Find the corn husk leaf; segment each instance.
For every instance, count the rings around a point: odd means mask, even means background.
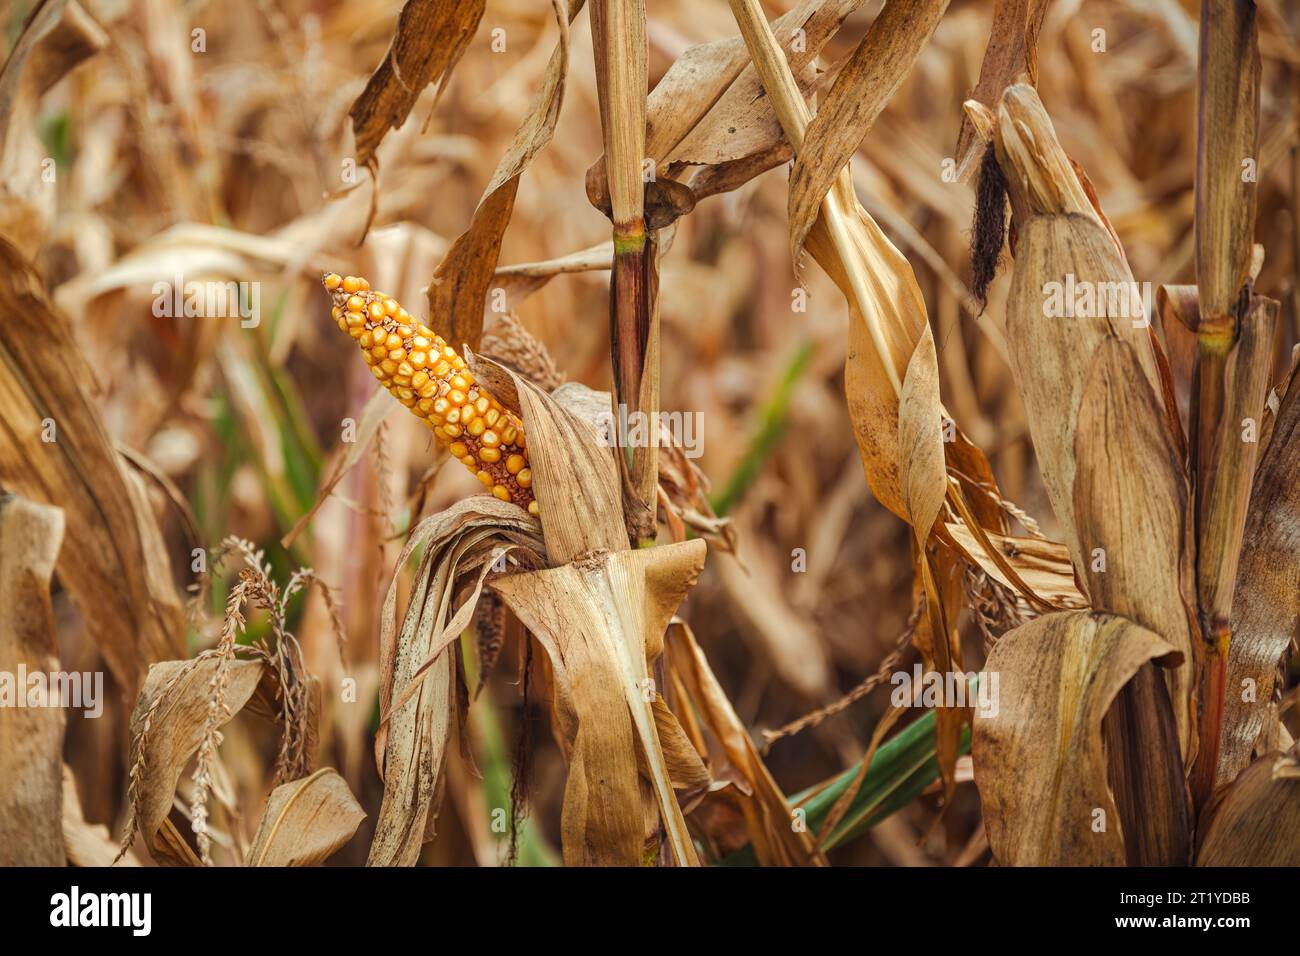
[[[1194,645],[1188,621],[1192,582],[1186,523],[1189,494],[1180,459],[1165,428],[1156,395],[1146,385],[1134,347],[1113,336],[1098,342],[1081,388],[1074,454],[1076,465],[1072,511],[1078,524],[1080,567],[1095,609],[1118,614],[1161,635],[1182,654],[1184,664],[1171,672],[1171,688],[1182,749],[1186,755],[1194,720]]]
[[[1205,810],[1206,820],[1196,863],[1201,866],[1233,867],[1238,866],[1300,866],[1300,763],[1294,753],[1271,752],[1263,755],[1242,772]]]
[[[634,865],[642,858],[644,837],[637,773],[637,747],[643,755],[663,822],[678,865],[696,865],[698,861],[675,795],[652,712],[653,695],[647,701],[648,663],[662,653],[664,628],[703,567],[706,546],[701,540],[654,548],[598,554],[556,568],[499,578],[492,585],[548,653],[555,676],[556,712],[560,730],[571,743],[569,774],[561,820],[564,857],[567,865]]]
[[[351,839],[365,815],[342,777],[332,768],[322,768],[310,776],[278,786],[270,795],[246,860],[247,866],[319,866]]]
[[[416,864],[423,844],[430,838],[445,780],[443,768],[460,715],[456,689],[459,663],[452,647],[470,622],[484,578],[494,560],[516,547],[535,556],[542,550],[535,519],[515,505],[480,494],[422,521],[411,533],[394,568],[402,569],[419,547],[423,549],[399,629],[396,615],[400,576],[395,573],[383,606],[380,635],[381,723],[375,742],[376,763],[384,783],[384,794],[368,858],[368,866],[410,866]],[[457,608],[451,608],[460,582],[465,574],[474,574],[474,593]]]
[[[0,696],[0,866],[64,866],[65,854],[61,824],[63,783],[60,770],[66,717],[57,700],[40,701],[45,706],[30,706],[29,687],[17,677],[21,665],[30,674],[48,675],[61,671],[50,593],[51,581],[65,532],[62,510],[9,495],[0,495],[0,640],[0,680],[10,685]],[[46,687],[47,696],[58,690]]]
[[[1222,735],[1217,778],[1220,786],[1236,777],[1247,765],[1266,722],[1281,660],[1300,626],[1300,589],[1296,585],[1296,568],[1300,561],[1300,463],[1300,379],[1293,368],[1289,386],[1279,399],[1269,439],[1255,473],[1251,504],[1245,525],[1233,607],[1233,637],[1229,652]]]
[[[1103,718],[1123,686],[1149,661],[1177,659],[1178,652],[1158,635],[1132,622],[1109,614],[1077,611],[1045,615],[1003,635],[990,655],[984,672],[999,678],[996,714],[975,714],[972,748],[975,781],[979,789],[990,846],[997,861],[1004,865],[1123,865],[1126,860],[1123,828],[1107,782],[1107,763],[1100,732]]]

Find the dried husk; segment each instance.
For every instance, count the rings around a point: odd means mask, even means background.
[[[1207,808],[1197,862],[1200,866],[1232,867],[1239,866],[1300,867],[1300,763],[1294,753],[1271,752],[1263,755],[1247,768]]]
[[[1271,417],[1271,432],[1256,469],[1237,572],[1232,617],[1233,637],[1229,652],[1223,723],[1217,777],[1219,787],[1232,780],[1247,766],[1267,718],[1281,661],[1300,627],[1300,592],[1295,573],[1300,560],[1300,471],[1300,383],[1294,366],[1288,384],[1278,401],[1276,414]],[[1261,427],[1261,444],[1267,430]]]
[[[992,649],[984,673],[999,675],[997,715],[975,714],[971,751],[990,847],[1001,865],[1123,865],[1127,860],[1124,829],[1107,781],[1107,757],[1102,743],[1101,722],[1124,685],[1150,661],[1178,657],[1178,652],[1158,635],[1128,620],[1110,614],[1076,611],[1045,615],[1004,634]]]

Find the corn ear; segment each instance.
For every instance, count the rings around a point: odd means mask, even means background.
[[[328,273],[322,280],[334,303],[331,317],[356,341],[369,368],[385,389],[423,421],[451,454],[472,471],[496,498],[514,503],[537,515],[522,421],[477,383],[462,357],[444,339],[416,319],[389,295],[371,290],[365,278]]]

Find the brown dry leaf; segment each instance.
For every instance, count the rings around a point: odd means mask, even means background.
[[[262,677],[264,665],[261,661],[231,660],[223,662],[215,656],[205,656],[190,660],[165,661],[151,666],[130,721],[131,748],[128,761],[132,769],[130,794],[133,823],[137,824],[154,859],[163,864],[197,865],[197,859],[168,819],[181,775],[203,740],[212,693],[211,682],[221,667],[225,672],[225,688],[222,698],[229,715],[218,714],[215,727],[220,728],[250,700]]]
[[[711,776],[701,757],[684,731],[680,723],[661,695],[657,695],[652,705],[655,727],[672,787],[677,791],[683,791],[679,799],[685,812],[689,812],[690,803],[702,793],[711,783]],[[648,769],[641,765],[642,773],[649,777]]]
[[[997,104],[1005,88],[1012,84],[1023,73],[1028,73],[1031,83],[1037,83],[1037,41],[1050,0],[996,0],[993,15],[993,25],[976,87],[971,95],[973,99],[991,108]],[[968,113],[964,111],[956,151],[959,178],[963,181],[974,171],[984,143],[971,121]]]
[[[40,99],[45,92],[74,68],[108,44],[108,38],[104,31],[76,0],[44,0],[30,12],[0,71],[0,234],[23,258],[34,259],[42,246],[56,209],[57,192],[53,184],[54,165],[38,135]],[[18,16],[11,9],[10,18]]]
[[[783,138],[782,123],[753,66],[748,65],[683,139],[663,158],[669,162],[712,166],[734,162],[769,150]],[[803,23],[790,14],[766,24],[783,54],[783,59],[803,90],[810,89],[817,76],[811,66],[847,16],[861,5],[862,0],[822,0],[803,14]]]
[[[407,0],[399,16],[394,37],[387,53],[350,109],[359,167],[373,165],[377,148],[388,131],[402,126],[427,86],[434,82],[439,83],[439,95],[445,87],[447,79],[476,31],[484,11],[484,0]]]
[[[746,830],[760,864],[766,866],[788,866],[827,865],[810,831],[792,826],[794,814],[782,791],[776,784],[711,668],[688,625],[679,620],[673,620],[667,635],[668,660],[674,687],[680,690],[684,699],[682,710],[696,713],[717,743],[717,751],[710,749],[707,754],[715,779],[724,773],[735,774],[745,783],[745,791],[735,794],[746,823]]]
[[[430,325],[459,351],[465,345],[477,350],[482,335],[485,298],[496,269],[504,232],[509,223],[520,177],[551,138],[560,113],[568,67],[569,45],[569,24],[581,9],[584,0],[569,0],[567,13],[561,0],[551,0],[561,36],[547,66],[541,89],[502,157],[476,209],[469,228],[456,239],[433,274],[428,289]]]
[[[63,785],[60,771],[66,719],[63,708],[52,696],[59,689],[43,681],[42,699],[32,701],[28,681],[37,675],[50,676],[61,671],[50,593],[51,580],[64,536],[64,516],[62,510],[6,494],[0,496],[0,646],[0,866],[64,866],[65,856],[61,826]]]
[[[1290,386],[1282,396],[1273,420],[1272,434],[1257,466],[1244,535],[1233,606],[1233,636],[1229,651],[1222,735],[1217,777],[1219,786],[1233,779],[1248,764],[1274,694],[1279,662],[1300,627],[1300,589],[1296,570],[1300,563],[1300,452],[1300,378],[1293,373]]]
[[[1098,342],[1082,385],[1074,451],[1076,466],[1072,511],[1079,533],[1080,568],[1095,609],[1120,615],[1159,634],[1182,654],[1183,663],[1171,672],[1170,687],[1182,753],[1188,755],[1194,722],[1195,648],[1189,620],[1193,583],[1186,524],[1189,493],[1181,462],[1167,432],[1157,398],[1147,386],[1134,347],[1111,336]]]
[[[571,759],[561,822],[565,863],[636,865],[643,857],[646,816],[656,803],[677,865],[696,865],[698,860],[675,795],[654,720],[650,667],[662,652],[664,629],[704,565],[705,543],[699,540],[648,549],[628,550],[613,449],[603,446],[596,430],[529,382],[504,367],[478,357],[472,366],[505,405],[520,407],[527,432],[549,569],[495,578],[493,588],[545,648],[554,674],[556,719]],[[648,807],[637,776],[638,746],[651,786]]]
[[[0,486],[26,497],[59,506],[78,533],[68,538],[60,555],[58,573],[120,685],[129,696],[135,695],[142,666],[183,655],[183,614],[152,512],[139,506],[122,463],[91,399],[95,379],[67,319],[49,304],[40,275],[7,244],[0,244],[0,313],[7,317],[0,324]]]
[[[1124,865],[1126,858],[1123,828],[1107,783],[1107,765],[1102,740],[1102,720],[1121,689],[1147,661],[1178,658],[1176,650],[1152,631],[1113,615],[1078,611],[1046,615],[1008,632],[996,644],[985,667],[986,679],[998,679],[995,714],[977,713],[973,725],[972,756],[991,849],[1001,865]]]
[[[247,866],[315,866],[323,863],[353,837],[365,814],[341,776],[332,768],[322,768],[310,776],[278,786],[270,795],[246,860]]]
[[[1217,796],[1205,812],[1207,819],[1196,861],[1197,865],[1224,867],[1257,866],[1300,867],[1300,762],[1293,753],[1266,753],[1244,770],[1228,788]]]
[[[988,539],[1028,587],[1045,602],[1060,609],[1080,609],[1088,607],[1088,601],[1077,586],[1068,550],[1065,545],[1043,538],[1018,537],[986,532]],[[1016,590],[1017,586],[1009,579],[1000,565],[992,560],[965,524],[949,523],[945,527],[965,556],[1005,587]]]
[[[904,82],[921,51],[929,41],[948,6],[949,0],[890,0],[843,67],[807,129],[803,145],[791,170],[788,203],[793,258],[799,259],[806,234],[817,217],[824,197],[879,115]]]

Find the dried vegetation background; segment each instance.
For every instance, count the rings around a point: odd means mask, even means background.
[[[107,674],[102,718],[0,715],[0,777],[25,781],[4,806],[0,840],[22,862],[110,862],[124,832],[140,832],[121,862],[364,863],[382,843],[397,863],[550,865],[569,858],[563,704],[550,704],[554,670],[494,596],[466,624],[464,694],[475,695],[479,666],[500,655],[446,746],[437,794],[412,792],[429,812],[427,832],[392,834],[374,748],[392,675],[385,653],[405,625],[383,606],[391,588],[401,607],[430,572],[402,548],[413,526],[481,489],[410,414],[369,405],[375,382],[330,317],[319,274],[361,275],[423,316],[432,276],[459,332],[475,325],[474,282],[505,290],[506,316],[487,306],[483,352],[522,360],[519,342],[537,340],[549,355],[522,369],[549,390],[564,380],[610,391],[610,220],[590,201],[588,171],[606,150],[588,10],[567,31],[568,66],[549,144],[515,134],[554,79],[558,11],[542,1],[490,0],[456,60],[451,26],[431,70],[454,67],[442,88],[388,86],[406,123],[358,142],[349,113],[392,44],[400,5],[376,0],[186,3],[171,0],[3,4],[7,64],[0,76],[0,358],[0,487],[21,496],[0,509],[0,585],[6,658]],[[919,612],[912,529],[871,496],[844,395],[850,319],[845,297],[810,256],[797,279],[790,261],[789,156],[767,98],[750,74],[722,126],[697,134],[678,155],[725,178],[727,163],[768,142],[767,172],[709,195],[659,236],[659,405],[704,416],[702,470],[714,509],[730,519],[679,612],[694,636],[668,631],[677,662],[708,658],[689,697],[725,701],[759,749],[772,731],[826,706],[834,711],[785,732],[763,755],[734,735],[703,779],[794,795],[858,765],[889,710],[887,672],[912,669]],[[1198,4],[1176,0],[1057,0],[1044,4],[952,1],[851,160],[858,200],[912,266],[927,313],[944,407],[990,464],[1008,533],[1066,541],[1041,475],[1007,340],[1009,253],[981,305],[969,256],[981,155],[961,104],[973,94],[990,108],[1027,65],[1064,152],[1085,170],[1135,279],[1176,286],[1196,283]],[[1266,376],[1270,388],[1288,376],[1300,327],[1300,14],[1292,3],[1258,4],[1260,71],[1256,241],[1266,252],[1252,288],[1280,302]],[[966,744],[957,736],[946,769],[829,853],[832,864],[985,865],[991,854]],[[739,35],[726,2],[651,0],[645,29],[651,87],[694,45]],[[799,3],[821,51],[799,78],[821,99],[882,10],[876,0]],[[155,284],[179,277],[260,282],[260,323],[155,315]],[[976,574],[955,627],[967,670],[980,669],[990,642],[1033,610]],[[760,838],[745,799],[695,802],[688,822],[718,858]],[[1298,731],[1295,664],[1280,671],[1269,733],[1280,750]],[[503,215],[509,218],[493,278],[490,247],[447,254],[475,219]],[[996,32],[994,11],[1039,9],[1036,56]],[[1133,666],[1108,678],[1117,686],[1165,648],[1126,646]],[[51,19],[54,41],[22,34],[34,6]],[[535,529],[519,526],[515,546],[542,554]],[[57,441],[40,440],[42,411],[56,419]],[[759,854],[799,863],[808,846]],[[651,129],[674,114],[651,98]],[[903,713],[888,735],[905,733],[920,711]],[[520,268],[573,255],[565,267]],[[773,19],[795,5],[766,2]],[[665,820],[664,847],[681,835]]]

